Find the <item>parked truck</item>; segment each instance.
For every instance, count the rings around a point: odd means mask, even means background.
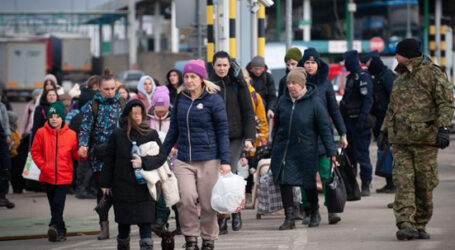
[[[30,93],[33,89],[42,87],[47,65],[47,54],[46,39],[13,39],[8,38],[0,40],[0,85],[5,86],[7,91],[7,96],[22,97],[30,96]]]
[[[74,81],[79,81],[80,78],[83,78],[91,74],[92,70],[92,59],[90,38],[67,35],[58,35],[49,37],[49,43],[48,47],[51,51],[51,55],[52,65],[49,71],[50,72],[56,75],[59,81],[67,80]]]

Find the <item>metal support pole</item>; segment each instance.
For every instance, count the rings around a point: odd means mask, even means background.
[[[429,0],[424,0],[424,15],[423,40],[423,52],[424,54],[428,54],[429,52],[428,48],[429,48],[428,44],[429,34],[428,29],[429,31]]]
[[[135,0],[129,0],[128,3],[128,8],[129,12],[128,17],[129,27],[128,32],[129,30],[129,63],[130,69],[136,69],[137,67],[137,51],[136,30],[136,24],[135,20],[136,14],[135,4]]]
[[[229,51],[231,58],[235,59],[237,55],[236,50],[236,0],[229,0]]]
[[[286,52],[290,47],[291,49],[292,37],[292,0],[286,0]]]
[[[442,6],[442,1],[440,0],[436,0],[435,5],[435,26],[436,30],[435,35],[436,47],[436,51],[435,55],[436,57],[437,63],[440,63],[441,57],[441,26]]]
[[[160,1],[155,1],[154,6],[154,26],[153,30],[154,36],[154,51],[157,52],[161,52],[161,23],[160,4],[161,6]]]
[[[281,35],[282,25],[281,8],[281,0],[276,0],[276,39],[277,41],[281,41]]]
[[[258,11],[258,20],[257,18],[258,24],[258,36],[257,47],[258,49],[257,54],[262,57],[265,57],[265,7],[264,5],[260,3],[259,5],[260,7]]]
[[[221,37],[219,38],[220,44],[220,46],[217,46],[223,50],[229,53],[229,1],[231,0],[224,0],[223,2],[222,0],[222,5],[221,12],[218,13],[222,16],[221,17],[221,26],[220,31],[222,32],[217,33]],[[220,16],[217,16],[218,19]]]
[[[252,57],[258,54],[258,25],[257,18],[258,14],[257,12],[251,14],[251,57]]]
[[[407,0],[407,14],[406,31],[406,36],[407,38],[411,38],[412,37],[411,26],[411,15],[410,0]]]
[[[197,53],[197,58],[202,58],[202,38],[201,15],[201,10],[200,0],[196,0],[196,6],[197,12],[196,16],[197,34],[197,42],[198,46]]]
[[[179,49],[179,30],[176,26],[176,11],[175,0],[172,0],[171,7],[171,52],[174,53],[178,53]]]
[[[101,23],[98,25],[99,39],[99,55],[100,57],[103,56],[102,49],[103,51],[103,26]]]
[[[311,5],[310,0],[304,0],[303,5],[303,40],[305,41],[309,41],[311,40],[311,36],[312,14]]]
[[[207,0],[206,9],[206,14],[207,34],[207,38],[208,44],[207,42],[206,60],[208,63],[212,63],[214,52],[214,32],[213,25],[214,23],[213,0]]]
[[[349,5],[350,1],[346,0],[345,6],[345,10],[346,28],[346,35],[345,33],[347,45],[348,50],[350,50],[352,49],[351,42],[352,39],[351,34],[351,18],[349,10]]]

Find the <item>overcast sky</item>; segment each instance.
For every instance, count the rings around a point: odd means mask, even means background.
[[[32,11],[36,10],[43,11],[71,11],[74,7],[74,11],[81,11],[93,8],[108,1],[109,0],[0,0],[1,11]]]

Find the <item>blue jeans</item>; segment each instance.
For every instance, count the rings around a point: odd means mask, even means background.
[[[357,130],[356,125],[358,119],[345,119],[345,123],[347,130],[347,138],[349,145],[346,152],[352,164],[356,167],[358,162],[360,166],[360,176],[362,181],[370,182],[372,179],[372,166],[370,160],[369,151],[369,147],[371,140],[371,129],[365,129]]]

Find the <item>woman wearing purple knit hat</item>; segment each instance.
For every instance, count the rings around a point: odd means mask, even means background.
[[[199,249],[197,245],[197,239],[200,235],[203,241],[201,249],[214,249],[214,242],[218,236],[217,213],[211,208],[211,192],[218,178],[218,173],[225,174],[230,173],[230,158],[228,124],[225,106],[222,98],[216,92],[220,90],[217,85],[207,80],[207,74],[204,61],[200,60],[190,60],[183,69],[184,83],[178,90],[175,104],[171,112],[171,120],[170,127],[163,145],[167,153],[171,153],[173,146],[177,143],[178,151],[174,169],[178,182],[181,201],[177,205],[182,233],[185,237],[186,243],[186,249]],[[199,219],[196,204],[198,199],[202,209]]]

